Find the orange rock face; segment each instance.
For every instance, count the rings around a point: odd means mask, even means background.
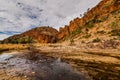
[[[69,31],[69,26],[65,26],[63,29],[62,26],[59,30],[58,40],[59,39],[60,39],[68,35],[70,30]]]
[[[64,38],[64,37],[69,35],[70,33],[71,32],[78,28],[78,27],[82,27],[83,26],[88,22],[93,19],[96,18],[96,19],[102,17],[104,15],[106,15],[112,12],[113,11],[118,10],[116,9],[120,9],[120,0],[102,0],[98,5],[87,12],[84,16],[84,17],[81,18],[77,18],[72,21],[70,21],[70,23],[67,27],[65,26],[64,28],[60,28],[60,30],[58,31],[60,31],[58,36],[60,40],[61,39]]]
[[[8,40],[8,43],[11,43],[10,40],[16,40],[25,39],[23,40],[28,39],[29,36],[30,38],[31,36],[32,40],[34,40],[40,43],[54,43],[58,41],[57,34],[58,36],[58,31],[55,29],[51,27],[37,27],[39,28],[35,28],[25,32],[24,33],[12,36],[4,40]]]
[[[55,29],[51,27],[37,27],[39,28],[35,28],[26,32],[21,35],[24,35],[29,36],[36,40],[40,43],[53,43],[57,42],[58,38],[57,37],[58,31]]]

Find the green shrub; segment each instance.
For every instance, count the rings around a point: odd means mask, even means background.
[[[91,36],[91,34],[87,34],[83,37],[86,38],[92,37]]]
[[[92,42],[94,43],[102,41],[98,38],[94,39],[93,40]]]
[[[112,22],[111,25],[111,30],[112,28],[111,32],[111,36],[120,36],[120,25],[119,27],[117,20],[116,22]]]
[[[93,28],[94,26],[94,22],[92,21],[90,21],[86,23],[85,26],[87,28]]]
[[[79,33],[81,33],[82,27],[80,27],[78,28],[71,32],[73,33],[70,34],[75,35]]]
[[[16,44],[22,43],[23,44],[29,43],[33,43],[33,41],[32,37],[26,36],[24,36],[22,37],[10,38],[3,40],[2,43],[7,43],[5,44],[9,43]]]
[[[103,21],[99,19],[97,19],[97,14],[92,21],[94,23],[99,23]]]
[[[112,22],[111,27],[113,30],[118,29],[119,29],[118,23],[116,22]]]
[[[112,33],[111,36],[120,36],[120,29],[114,29],[116,30],[112,30],[111,33]]]
[[[109,15],[106,15],[98,19],[97,18],[97,14],[92,21],[94,22],[92,23],[99,23],[104,21],[108,19]]]
[[[107,33],[103,30],[99,31],[97,31],[98,34],[102,34]]]
[[[95,18],[93,20],[94,23],[99,23],[103,21],[101,20],[99,20]]]
[[[110,15],[106,15],[102,17],[101,20],[102,22],[107,20],[109,16]]]

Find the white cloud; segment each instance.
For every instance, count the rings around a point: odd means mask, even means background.
[[[75,18],[75,17],[79,17],[79,15],[83,13],[83,12],[87,10],[87,8],[90,8],[96,5],[100,0],[0,0],[0,31],[4,32],[5,31],[10,31],[23,32],[31,28],[41,26],[48,26],[48,25],[53,27],[57,29],[62,26],[69,24],[69,21]]]
[[[10,36],[12,35],[3,34],[1,35],[0,33],[0,40],[2,40]]]

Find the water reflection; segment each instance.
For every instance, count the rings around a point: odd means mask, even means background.
[[[10,54],[4,54],[0,55],[0,62],[2,62],[9,58],[10,58],[14,55]]]
[[[10,54],[2,54],[0,57],[0,62],[2,62],[6,61],[8,63],[4,64],[0,64],[1,67],[0,68],[1,70],[3,66],[6,70],[7,75],[16,76],[16,77],[18,76],[22,76],[29,77],[30,80],[87,80],[83,74],[79,72],[74,69],[68,64],[64,62],[63,61],[62,63],[60,58],[56,60],[54,60],[46,58],[40,57],[42,58],[36,61],[33,61],[23,57],[24,58],[19,57],[15,56],[17,57],[12,57],[15,55],[13,54],[14,55]]]

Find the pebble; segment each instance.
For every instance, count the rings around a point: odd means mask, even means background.
[[[35,72],[32,72],[32,74],[35,74]]]

